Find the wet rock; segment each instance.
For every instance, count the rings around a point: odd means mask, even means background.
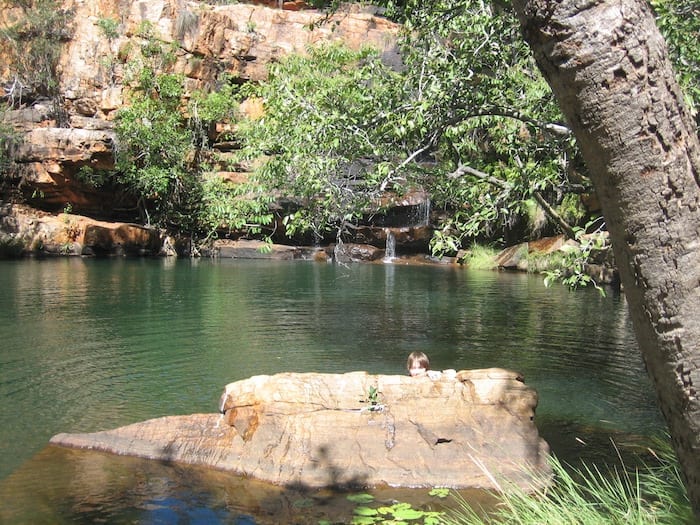
[[[336,262],[344,263],[355,262],[367,262],[379,260],[383,258],[385,254],[385,250],[379,248],[368,244],[348,243],[333,245],[333,256]]]
[[[208,249],[206,255],[222,258],[247,259],[264,259],[287,260],[297,259],[301,257],[301,250],[299,247],[276,244],[272,244],[257,240],[231,240],[221,239],[214,242],[212,247]]]
[[[423,251],[427,251],[430,240],[433,234],[433,230],[431,226],[425,225],[412,226],[407,226],[388,227],[374,226],[359,226],[353,232],[356,243],[372,244],[373,246],[382,247],[386,246],[388,235],[392,235],[396,246],[410,250]]]
[[[103,223],[95,221],[86,223],[83,229],[82,242],[83,248],[82,253],[86,255],[155,255],[159,254],[162,244],[161,236],[158,230],[133,224],[115,223]]]
[[[313,487],[332,486],[390,486],[417,487],[437,486],[494,488],[494,482],[511,482],[526,489],[549,478],[548,446],[540,437],[533,421],[538,397],[517,373],[501,369],[467,370],[435,379],[362,373],[339,374],[291,373],[254,377],[226,385],[219,408],[223,414],[201,414],[160,418],[108,431],[85,434],[59,434],[51,439],[52,444],[210,466],[278,484]]]

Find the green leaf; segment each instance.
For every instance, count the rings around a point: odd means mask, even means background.
[[[314,506],[314,503],[312,499],[308,498],[300,498],[302,499],[298,499],[293,502],[293,507],[298,508],[310,508]]]
[[[379,513],[378,512],[377,510],[370,507],[362,506],[361,506],[354,508],[353,513],[358,516],[375,516]]]
[[[415,520],[423,517],[425,512],[411,508],[400,508],[395,510],[394,515],[395,518],[403,520]]]
[[[449,495],[450,491],[450,489],[449,488],[439,487],[434,487],[429,493],[430,496],[432,496],[440,498],[445,498]]]
[[[351,523],[353,525],[371,525],[377,522],[376,518],[372,517],[364,516],[353,516]]]

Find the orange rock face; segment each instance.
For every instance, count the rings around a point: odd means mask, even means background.
[[[325,14],[305,8],[304,2],[281,2],[273,1],[274,7],[242,3],[223,5],[195,2],[175,2],[171,0],[79,2],[64,0],[62,5],[75,11],[70,39],[62,45],[58,69],[60,98],[63,102],[64,123],[56,123],[51,101],[37,102],[32,92],[21,92],[29,104],[19,104],[5,116],[6,121],[25,139],[14,160],[27,194],[40,193],[45,196],[42,203],[55,210],[70,204],[75,212],[90,214],[104,206],[105,200],[77,180],[76,175],[81,166],[103,169],[112,169],[114,140],[111,123],[117,110],[128,102],[128,71],[134,50],[146,42],[139,35],[139,29],[148,23],[153,29],[153,35],[160,42],[173,45],[176,60],[170,71],[185,75],[188,92],[215,85],[224,73],[245,81],[266,79],[268,64],[284,55],[295,52],[304,53],[308,45],[340,40],[353,49],[370,44],[384,53],[393,54],[397,26],[382,18],[355,8],[346,12],[339,12],[325,21]],[[12,54],[6,42],[0,42],[0,83],[18,101],[20,92],[12,66]],[[0,29],[10,26],[22,17],[22,11],[4,0],[0,0]],[[106,20],[117,22],[117,34],[108,38],[100,24]],[[251,101],[244,110],[253,116],[262,114],[261,101]]]

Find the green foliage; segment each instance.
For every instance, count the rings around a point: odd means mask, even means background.
[[[368,394],[367,399],[372,405],[376,405],[378,402],[378,395],[379,393],[377,387],[373,385],[371,385],[368,390]]]
[[[432,246],[436,253],[447,253],[477,238],[491,239],[515,228],[522,219],[524,205],[534,191],[547,192],[554,200],[566,193],[570,184],[567,167],[580,159],[548,86],[539,73],[521,36],[517,20],[507,8],[473,0],[451,0],[429,3],[412,0],[407,2],[388,2],[389,12],[406,25],[401,48],[406,68],[404,98],[413,101],[406,112],[427,130],[414,135],[414,149],[427,148],[435,162],[433,169],[427,170],[422,185],[430,190],[435,207],[447,209],[452,217],[440,227]]]
[[[10,54],[7,61],[11,66],[15,81],[9,96],[12,102],[20,103],[24,93],[29,92],[53,99],[56,104],[56,118],[60,121],[59,107],[55,100],[59,95],[59,81],[56,70],[61,50],[61,44],[71,38],[73,14],[72,10],[62,8],[60,4],[53,0],[36,0],[29,2],[16,1],[9,3],[22,8],[24,16],[15,24],[4,29],[1,33],[6,45],[2,47]]]
[[[584,466],[578,469],[563,465],[555,458],[551,459],[554,475],[553,484],[529,493],[515,487],[502,487],[498,497],[500,501],[494,510],[475,509],[458,497],[460,508],[449,513],[444,522],[449,525],[482,525],[507,523],[528,524],[575,524],[579,525],[620,524],[689,524],[694,522],[691,508],[683,486],[676,460],[668,444],[660,444],[661,448],[655,461],[640,470],[629,471],[624,467],[607,472],[595,467]]]
[[[95,23],[102,31],[105,37],[109,40],[113,40],[119,36],[119,21],[109,18],[101,18]]]
[[[351,494],[347,496],[348,500],[354,503],[364,503],[364,504],[373,502],[375,498],[371,495],[367,493],[360,493],[358,494]]]
[[[138,86],[142,89],[146,87],[145,82],[148,79],[141,76],[149,73],[153,77],[158,73],[166,72],[174,63],[176,59],[175,51],[177,48],[175,43],[167,44],[159,39],[155,26],[150,21],[142,21],[136,29],[134,34],[140,38],[138,45],[128,46],[128,55],[121,58],[126,62],[125,73],[125,83]]]
[[[586,233],[588,228],[592,226],[593,221],[584,228],[574,228],[577,244],[568,246],[561,258],[553,269],[544,270],[545,277],[544,282],[545,286],[549,286],[554,282],[560,282],[573,289],[592,285],[604,296],[606,291],[585,271],[594,254],[610,248],[607,235],[600,226],[591,233]]]
[[[477,239],[494,239],[523,221],[525,203],[535,191],[559,203],[570,189],[569,175],[581,161],[545,81],[541,78],[519,33],[517,21],[508,11],[474,0],[449,0],[428,3],[415,0],[406,2],[385,2],[388,14],[405,23],[400,43],[403,67],[399,72],[382,63],[377,54],[369,51],[353,52],[335,45],[311,49],[306,57],[289,57],[271,69],[269,80],[253,93],[266,100],[265,117],[243,128],[241,136],[250,159],[264,154],[270,156],[259,173],[261,183],[286,196],[293,205],[285,220],[289,234],[313,230],[318,235],[335,230],[340,235],[367,215],[381,212],[376,199],[385,189],[401,193],[419,185],[430,193],[433,209],[446,211],[430,246],[436,255],[448,254]]]
[[[183,209],[192,190],[190,154],[192,139],[191,132],[186,127],[178,110],[183,80],[181,76],[165,74],[156,76],[151,72],[140,76],[142,83],[139,90],[141,96],[134,97],[133,103],[119,111],[115,127],[119,140],[117,159],[117,167],[121,175],[119,180],[140,197],[143,210],[150,222],[148,208],[152,207],[156,223],[170,219],[173,213],[188,213],[193,210]]]
[[[475,242],[500,240],[507,232],[537,232],[542,222],[530,220],[540,213],[533,196],[546,199],[565,221],[577,227],[587,219],[575,193],[589,188],[580,156],[549,89],[530,56],[508,2],[484,2],[476,0],[380,0],[386,14],[405,25],[399,40],[402,64],[392,68],[373,50],[351,51],[336,44],[310,48],[306,56],[290,56],[271,66],[268,81],[240,88],[224,77],[214,93],[190,93],[189,106],[183,108],[184,77],[167,73],[175,60],[174,45],[161,40],[153,23],[143,21],[136,30],[137,43],[122,50],[126,81],[132,90],[131,105],[120,112],[116,122],[119,139],[117,180],[138,198],[145,220],[212,232],[219,226],[259,234],[271,221],[270,194],[286,203],[284,222],[288,235],[312,231],[320,238],[331,232],[340,238],[366,217],[383,212],[378,199],[386,190],[400,194],[418,186],[427,190],[438,218],[430,248],[436,255],[453,254]],[[23,8],[26,17],[3,33],[12,52],[17,85],[31,85],[44,94],[57,95],[56,65],[61,42],[70,37],[70,13],[51,0],[10,2]],[[700,99],[697,4],[692,0],[652,0],[659,26],[667,39],[685,94],[694,109]],[[227,139],[242,142],[241,160],[263,159],[253,181],[233,187],[205,175],[216,159],[208,144],[216,122],[230,123]],[[586,284],[584,259],[598,248],[594,242],[565,257],[568,270],[554,270],[547,276],[573,286]],[[238,100],[247,96],[259,96],[266,104],[263,118],[238,123]],[[177,19],[177,33],[182,38],[196,26],[197,14],[184,10]],[[108,40],[118,37],[118,21],[104,18],[96,22]],[[84,170],[80,175],[85,182],[97,186],[105,183],[106,174]],[[338,2],[321,0],[312,5],[334,9]]]
[[[223,77],[217,92],[192,92],[187,108],[183,108],[184,79],[182,75],[162,72],[162,68],[169,63],[171,52],[157,41],[152,25],[144,22],[137,32],[146,40],[140,48],[141,54],[133,58],[130,72],[131,88],[131,104],[119,110],[115,123],[118,140],[116,171],[111,178],[137,198],[144,222],[200,233],[208,238],[223,230],[261,234],[263,226],[272,222],[273,217],[270,211],[271,195],[254,183],[231,185],[209,174],[210,167],[217,159],[210,147],[209,131],[216,122],[233,122],[237,117],[237,92],[229,78]],[[103,174],[84,169],[80,174],[85,181],[95,185],[104,183]]]
[[[119,110],[114,124],[118,139],[116,154],[116,181],[137,198],[143,219],[148,224],[176,226],[185,229],[196,229],[197,225],[202,191],[200,181],[201,166],[194,133],[189,127],[181,111],[181,98],[184,92],[184,75],[163,73],[164,68],[170,61],[167,51],[157,39],[154,27],[148,22],[143,22],[135,31],[143,40],[138,53],[131,57],[127,80],[131,85],[130,104]]]
[[[326,45],[309,49],[309,56],[291,56],[272,66],[268,81],[245,93],[265,100],[265,117],[241,125],[239,137],[244,147],[243,152],[245,159],[267,158],[257,173],[259,183],[292,202],[291,210],[284,219],[288,234],[311,231],[321,236],[330,231],[342,235],[348,225],[354,223],[368,210],[376,206],[373,202],[389,178],[386,164],[395,152],[394,128],[382,114],[397,105],[392,87],[396,80],[396,74],[383,67],[375,51],[365,50],[354,52],[338,45]]]
[[[233,82],[229,76],[224,76],[216,90],[207,93],[199,92],[193,93],[190,100],[189,109],[192,119],[201,123],[201,126],[208,126],[218,122],[232,122],[236,120],[238,116],[238,106],[239,88]]]
[[[252,234],[261,234],[263,225],[271,224],[273,217],[271,210],[272,197],[258,188],[254,183],[233,185],[216,178],[210,177],[204,180],[202,184],[202,206],[199,216],[199,222],[202,229],[209,232],[224,228],[233,231],[246,231]]]
[[[570,193],[565,195],[557,210],[564,220],[571,224],[580,224],[582,220],[586,217],[586,211],[581,202],[580,195],[574,193]]]
[[[700,79],[697,74],[700,69],[700,46],[698,42],[698,35],[700,35],[700,6],[696,0],[652,0],[651,4],[656,14],[657,25],[664,36],[667,43],[680,85],[684,92],[687,103],[697,120],[700,106]]]
[[[466,249],[464,254],[460,260],[461,263],[472,269],[488,270],[496,268],[496,256],[498,252],[495,248],[474,243],[470,247]]]
[[[429,495],[432,496],[440,498],[446,498],[450,493],[450,489],[443,487],[438,487],[434,488],[429,491]]]

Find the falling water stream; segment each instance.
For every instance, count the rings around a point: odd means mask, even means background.
[[[611,438],[622,448],[642,442],[663,429],[637,349],[622,296],[611,292],[603,298],[594,290],[571,292],[562,287],[545,288],[538,276],[472,271],[454,267],[217,260],[131,259],[98,260],[76,259],[0,261],[0,483],[0,523],[307,523],[348,521],[352,511],[344,495],[321,490],[309,495],[204,469],[46,446],[54,433],[97,431],[165,415],[216,411],[218,398],[226,383],[254,375],[291,371],[342,372],[361,370],[384,374],[402,374],[407,353],[419,349],[429,353],[435,368],[504,367],[520,371],[540,395],[536,423],[556,454],[570,462],[582,458],[598,464],[617,461]],[[425,504],[426,492],[384,490],[377,495]]]
[[[430,199],[426,196],[415,209],[412,219],[412,226],[425,226],[429,225],[430,221],[431,203]]]
[[[390,228],[385,228],[386,237],[385,254],[382,262],[389,263],[393,262],[396,258],[396,239]]]

